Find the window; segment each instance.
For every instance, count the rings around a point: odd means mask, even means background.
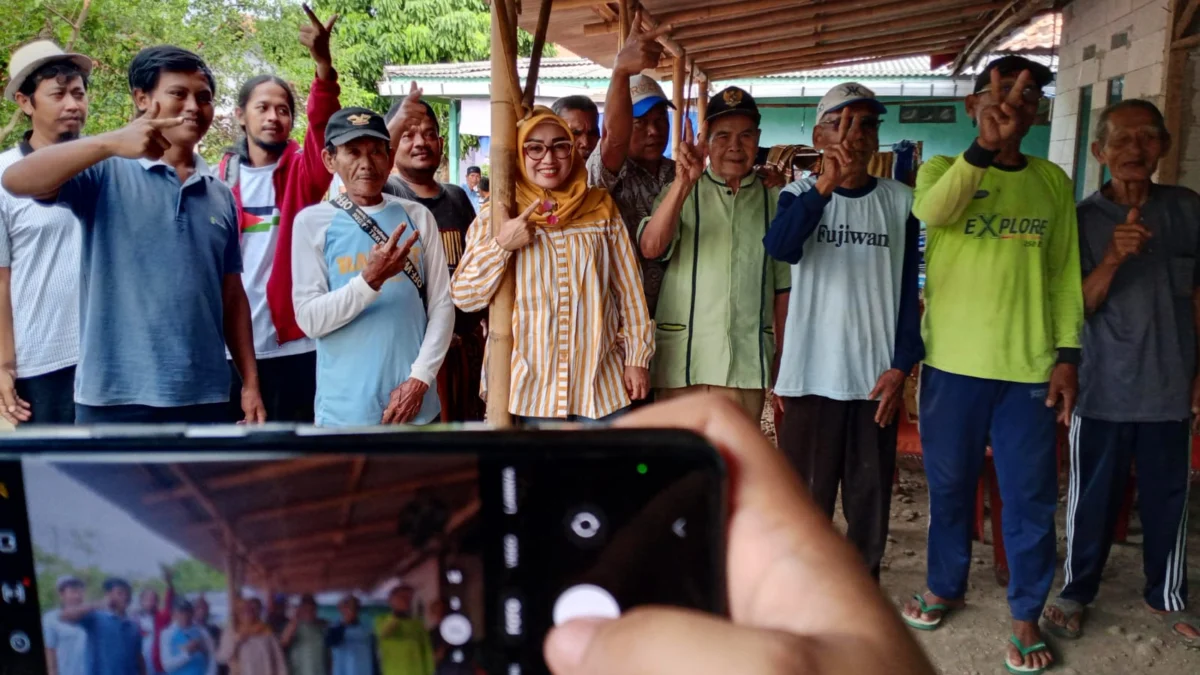
[[[1092,109],[1092,84],[1080,89],[1078,121],[1075,141],[1076,145],[1074,173],[1075,195],[1076,201],[1081,201],[1084,197],[1087,162],[1089,156],[1090,136],[1090,125]]]

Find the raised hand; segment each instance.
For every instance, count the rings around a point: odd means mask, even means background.
[[[843,108],[839,119],[837,131],[832,144],[826,147],[823,151],[821,165],[821,172],[815,188],[824,196],[829,196],[840,183],[845,173],[845,169],[853,162],[853,156],[847,144],[847,139],[850,135],[852,130],[856,130],[859,123],[857,116],[851,116],[849,108]]]
[[[990,74],[990,95],[991,103],[980,110],[978,114],[979,134],[979,144],[987,150],[998,151],[1020,135],[1022,125],[1017,111],[1024,105],[1023,92],[1032,83],[1032,76],[1027,69],[1022,71],[1006,97],[1002,92],[1001,75],[997,69],[991,69]]]
[[[663,51],[663,46],[657,42],[658,38],[668,33],[672,27],[668,25],[661,25],[650,31],[643,32],[642,28],[643,14],[639,8],[634,15],[630,32],[626,39],[623,47],[617,56],[614,71],[628,75],[635,75],[645,70],[657,67]]]
[[[363,278],[373,290],[379,291],[384,283],[389,279],[400,273],[404,268],[410,252],[412,248],[419,239],[419,232],[415,232],[401,245],[400,236],[407,228],[407,223],[397,227],[391,234],[386,242],[373,246],[369,255],[366,268],[362,272]]]
[[[321,22],[308,4],[303,4],[302,7],[309,20],[308,24],[301,25],[299,32],[299,40],[302,45],[309,49],[311,56],[318,66],[318,76],[322,79],[328,79],[327,75],[332,72],[332,58],[330,48],[330,36],[339,17],[336,13],[325,23]]]
[[[1140,210],[1136,207],[1132,207],[1129,212],[1125,221],[1117,226],[1107,248],[1104,258],[1105,262],[1115,265],[1120,265],[1130,258],[1140,253],[1153,235],[1145,226],[1140,223]]]
[[[502,224],[496,236],[496,243],[506,251],[514,252],[532,243],[536,235],[536,227],[528,220],[539,206],[540,202],[535,201],[520,214]]]
[[[413,80],[410,84],[410,90],[403,100],[397,114],[393,116],[387,126],[391,137],[393,149],[397,147],[399,139],[407,130],[417,127],[428,118],[428,111],[422,101],[423,89],[419,88]]]
[[[690,122],[685,120],[682,140],[679,147],[679,156],[677,160],[677,177],[686,181],[690,185],[694,185],[700,178],[704,171],[707,158],[707,144],[703,141],[696,143]]]
[[[162,133],[166,129],[173,128],[182,125],[185,121],[182,116],[161,118],[161,105],[155,100],[149,111],[124,127],[108,134],[113,155],[131,159],[142,159],[159,160],[172,145]]]

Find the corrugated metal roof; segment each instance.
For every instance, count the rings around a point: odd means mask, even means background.
[[[931,71],[929,57],[907,57],[866,63],[846,62],[815,70],[789,72],[764,76],[768,79],[839,78],[949,78],[951,74],[949,65]],[[486,80],[490,79],[490,61],[396,66],[385,66],[384,75],[387,80]],[[606,80],[611,78],[611,70],[583,58],[549,58],[542,61],[539,80]],[[1025,54],[1027,58],[1057,70],[1057,56]],[[965,71],[965,76],[972,76],[978,72],[981,64],[1001,54],[993,54]],[[527,76],[529,59],[521,58],[517,66],[522,80]]]

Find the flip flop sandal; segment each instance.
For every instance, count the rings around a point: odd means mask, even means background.
[[[942,612],[938,618],[931,620],[924,620],[919,617],[911,617],[906,613],[902,611],[901,614],[903,621],[912,628],[924,631],[931,631],[936,630],[947,616],[953,610],[949,606],[940,603],[927,605],[923,594],[913,594],[913,599],[917,601],[921,614],[927,614],[931,612]]]
[[[1157,614],[1160,618],[1168,627],[1173,636],[1183,641],[1190,647],[1200,648],[1200,637],[1190,637],[1179,632],[1176,628],[1177,625],[1182,624],[1190,627],[1200,632],[1200,617],[1185,611],[1179,611],[1166,614]]]
[[[1049,651],[1048,645],[1044,642],[1039,642],[1028,647],[1023,646],[1015,634],[1010,637],[1010,643],[1017,648],[1023,661],[1029,654],[1040,651]],[[1004,662],[1005,666],[1009,673],[1016,675],[1038,675],[1046,670],[1045,668],[1035,668],[1027,667],[1023,665],[1017,666],[1012,665],[1006,653]]]
[[[1058,597],[1050,605],[1057,609],[1065,618],[1064,624],[1059,624],[1043,614],[1043,626],[1046,631],[1057,637],[1073,640],[1079,638],[1082,634],[1082,622],[1085,609],[1084,605],[1075,601]],[[1068,627],[1072,619],[1079,617],[1079,628],[1073,630]]]

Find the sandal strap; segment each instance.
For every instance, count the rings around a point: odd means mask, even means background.
[[[924,596],[920,594],[914,594],[913,599],[917,601],[920,610],[923,615],[934,611],[939,611],[944,613],[948,611],[948,607],[944,604],[939,603],[930,605],[927,605]]]
[[[1172,612],[1164,616],[1165,621],[1173,628],[1181,624],[1200,631],[1200,616],[1191,613],[1186,611],[1179,611],[1177,612]]]
[[[1019,651],[1021,656],[1024,657],[1032,653],[1048,649],[1047,645],[1044,641],[1036,643],[1027,647],[1023,646],[1015,634],[1010,637],[1010,641]]]

